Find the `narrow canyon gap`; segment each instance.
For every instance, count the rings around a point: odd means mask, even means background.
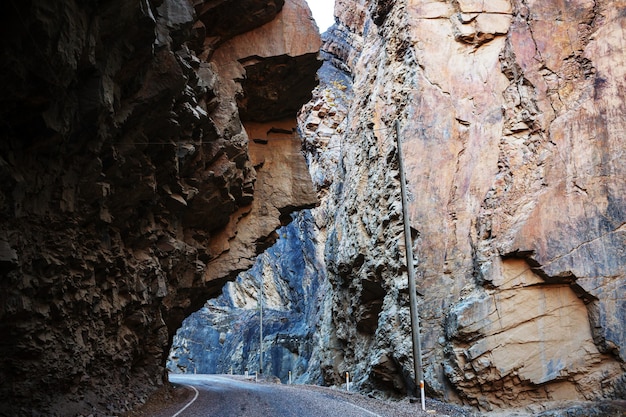
[[[489,410],[523,407],[537,414],[564,401],[576,401],[586,415],[605,415],[605,404],[626,398],[626,228],[624,137],[626,132],[624,28],[626,24],[625,1],[336,0],[336,23],[324,34],[319,86],[315,89],[319,42],[304,2],[254,0],[194,2],[168,0],[95,2],[62,0],[52,4],[32,0],[2,5],[0,178],[0,380],[2,414],[116,414],[141,402],[162,383],[171,337],[185,317],[219,295],[227,281],[249,274],[251,284],[232,283],[207,311],[232,304],[252,315],[259,268],[264,275],[276,325],[267,341],[272,370],[297,369],[299,380],[339,386],[350,368],[356,390],[401,397],[413,389],[410,333],[394,124],[400,122],[407,170],[428,396]],[[240,323],[226,314],[224,327],[206,335],[220,344],[240,346],[223,328]],[[172,366],[191,371],[192,365],[171,360]],[[255,257],[274,243],[278,244],[254,264]]]

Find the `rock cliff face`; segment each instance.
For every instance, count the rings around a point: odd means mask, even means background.
[[[34,0],[2,4],[0,132],[0,415],[113,415],[145,400],[146,395],[163,382],[165,361],[172,336],[184,318],[220,291],[224,283],[252,265],[255,256],[276,238],[275,231],[294,209],[314,206],[317,200],[294,132],[296,111],[308,98],[315,81],[319,36],[303,1],[213,1],[159,0],[90,2],[67,0],[51,2]],[[250,148],[246,128],[263,133],[261,143]],[[263,75],[289,71],[289,83]]]
[[[321,356],[324,381],[338,385],[345,370],[353,370],[359,387],[400,393],[413,388],[409,320],[394,123],[400,123],[410,194],[410,221],[413,228],[427,393],[485,409],[525,406],[544,407],[553,401],[625,398],[626,210],[623,154],[625,133],[624,58],[625,3],[602,1],[398,1],[338,1],[336,7],[337,24],[325,36],[329,61],[350,74],[351,85],[336,83],[306,106],[301,121],[312,167],[332,166],[326,174],[312,177],[321,190],[322,203],[314,216],[322,229],[328,278],[333,289],[328,325],[333,347]],[[345,119],[337,120],[329,133],[326,123],[335,103],[330,94],[351,95]]]
[[[169,371],[179,373],[244,373],[247,369],[250,373],[259,371],[259,346],[260,340],[258,296],[262,281],[264,290],[263,370],[265,374],[278,377],[284,382],[288,381],[291,370],[293,383],[311,383],[322,384],[330,382],[322,375],[322,357],[333,356],[333,349],[338,348],[330,330],[333,310],[330,284],[326,277],[324,247],[328,206],[329,186],[337,169],[341,132],[345,129],[347,106],[352,97],[350,91],[351,79],[345,72],[332,65],[328,55],[318,73],[320,84],[313,91],[314,98],[300,111],[299,128],[315,133],[304,137],[310,175],[320,197],[322,207],[297,213],[293,222],[278,231],[279,238],[276,243],[259,257],[251,269],[239,275],[235,283],[227,283],[220,298],[208,301],[203,308],[186,319],[174,338],[168,362]]]

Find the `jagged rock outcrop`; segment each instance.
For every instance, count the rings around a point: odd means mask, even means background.
[[[312,176],[317,184],[327,184],[318,212],[326,249],[325,261],[333,291],[329,336],[335,343],[321,359],[326,383],[339,384],[346,369],[353,369],[358,387],[400,393],[412,389],[412,365],[394,124],[400,122],[409,185],[410,217],[414,237],[427,393],[485,409],[530,406],[537,410],[562,400],[623,399],[626,393],[624,313],[626,309],[624,165],[622,159],[624,127],[624,52],[622,48],[626,3],[605,1],[543,2],[507,1],[420,1],[393,2],[360,0],[336,2],[337,25],[328,30],[324,47],[337,67],[349,72],[352,79],[347,117],[333,140],[337,148],[313,150],[309,157],[316,165],[337,161],[330,178]],[[306,105],[313,112],[301,121],[307,143],[320,142],[316,105]]]
[[[250,152],[239,108],[263,121],[285,118],[295,127],[295,113],[315,81],[319,36],[302,1],[226,1],[212,2],[177,0],[87,2],[34,0],[2,3],[0,98],[0,381],[0,415],[114,415],[140,402],[163,381],[165,361],[173,334],[187,315],[218,294],[225,281],[251,266],[255,256],[275,239],[275,230],[293,209],[315,206],[316,198],[294,132],[282,133],[280,140],[268,139],[272,150]],[[238,78],[257,79],[259,71],[273,71],[285,67],[299,70],[286,91],[273,78],[264,85],[267,91],[280,91],[281,107],[263,112],[260,93]],[[280,38],[306,40],[306,44],[271,43]],[[235,47],[248,44],[256,38],[257,52]],[[297,15],[298,35],[291,35],[293,17]],[[229,56],[231,48],[251,55]],[[233,78],[231,63],[242,72]],[[219,51],[228,44],[229,54]]]
[[[312,207],[318,202],[300,148],[300,139],[297,133],[295,116],[301,105],[311,97],[311,92],[317,81],[314,75],[321,64],[318,55],[321,42],[305,1],[287,1],[280,15],[271,22],[226,42],[212,54],[211,61],[220,71],[225,80],[220,87],[221,94],[237,100],[221,100],[214,114],[215,119],[227,121],[234,108],[238,110],[248,135],[252,139],[249,144],[250,160],[257,171],[256,188],[258,197],[250,208],[238,211],[233,215],[239,218],[237,229],[226,228],[218,239],[211,242],[213,250],[222,254],[221,262],[209,264],[207,274],[211,276],[228,276],[234,279],[238,273],[252,267],[256,254],[269,247],[275,238],[274,230],[290,220],[289,213],[295,209]]]
[[[168,363],[169,371],[187,373],[252,373],[259,371],[259,327],[258,294],[261,280],[264,284],[264,373],[288,381],[291,370],[293,383],[327,383],[320,367],[322,356],[332,355],[332,349],[339,348],[331,331],[332,299],[324,261],[325,228],[329,207],[329,186],[337,169],[341,132],[345,129],[347,108],[351,97],[350,91],[351,79],[346,73],[331,64],[327,58],[318,73],[320,81],[319,86],[313,90],[314,99],[301,110],[298,121],[301,128],[316,133],[305,138],[309,171],[320,197],[321,207],[298,213],[293,223],[279,230],[277,242],[258,258],[251,269],[239,275],[235,283],[226,283],[222,296],[208,302],[203,308],[186,319],[174,339]],[[290,131],[274,126],[271,136],[280,135]],[[257,138],[266,131],[257,129],[256,140],[262,143],[270,140]]]

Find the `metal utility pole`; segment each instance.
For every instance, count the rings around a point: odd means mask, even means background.
[[[421,348],[419,316],[417,306],[417,301],[415,275],[413,260],[412,242],[409,221],[405,171],[404,173],[402,146],[401,142],[399,121],[397,119],[395,124],[398,153],[398,160],[400,176],[403,215],[406,258],[410,304],[410,310],[414,367],[416,388],[419,386],[422,410],[425,410],[425,403],[424,384]]]
[[[261,279],[259,293],[260,318],[260,344],[259,348],[260,352],[259,361],[259,373],[263,375],[263,292],[264,282],[263,275],[261,275]]]

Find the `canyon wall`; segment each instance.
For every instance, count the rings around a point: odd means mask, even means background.
[[[255,256],[276,240],[276,229],[290,220],[291,211],[314,206],[317,201],[294,128],[296,111],[309,97],[316,80],[320,38],[304,1],[218,1],[156,0],[95,2],[67,0],[51,2],[32,0],[1,5],[0,149],[0,415],[113,415],[144,401],[164,380],[165,362],[173,334],[187,315],[201,307],[207,298],[217,296],[225,282],[253,265]],[[265,75],[289,72],[289,81]],[[260,130],[258,144],[247,139]]]
[[[487,410],[523,406],[537,411],[563,400],[625,399],[626,319],[626,190],[623,137],[626,131],[624,29],[626,25],[625,2],[593,1],[395,1],[336,1],[337,24],[325,34],[327,60],[348,74],[352,82],[332,81],[304,108],[300,118],[313,179],[320,190],[321,205],[313,214],[321,230],[332,300],[326,330],[332,346],[320,355],[323,379],[329,384],[340,384],[345,371],[351,370],[360,389],[400,393],[414,390],[395,124],[399,123],[409,187],[409,214],[413,237],[427,394]],[[337,119],[337,96],[351,95],[344,117]]]
[[[358,389],[401,395],[414,389],[395,124],[399,123],[409,187],[409,208],[417,272],[427,394],[487,410],[522,406],[538,412],[558,401],[626,398],[626,298],[626,191],[623,136],[626,132],[624,34],[626,2],[620,1],[337,0],[337,24],[325,34],[323,82],[295,120],[295,113],[315,85],[320,41],[303,0],[220,0],[58,1],[53,4],[33,0],[1,6],[0,141],[0,407],[1,415],[111,415],[142,402],[163,380],[165,362],[173,334],[186,316],[220,293],[225,283],[253,266],[256,255],[284,237],[248,275],[248,284],[229,284],[226,295],[200,312],[240,324],[254,315],[255,268],[286,281],[267,280],[271,306],[266,369],[282,374],[293,366],[301,380],[339,385],[349,370]],[[219,324],[204,336],[238,350],[243,339],[254,339],[254,328],[242,339]],[[292,219],[291,211],[314,206],[320,204],[288,229],[275,230]],[[245,360],[243,347],[239,367],[258,365],[250,349]],[[193,364],[174,357],[173,367],[190,371]],[[216,353],[206,366],[218,368],[225,353]],[[293,259],[281,267],[278,260],[298,246]],[[304,145],[309,171],[299,150]],[[225,307],[241,310],[235,318]]]
[[[342,347],[335,342],[332,329],[333,299],[324,259],[329,191],[337,166],[340,150],[339,142],[345,127],[348,106],[351,99],[351,79],[347,73],[331,63],[330,55],[324,54],[325,60],[318,72],[319,84],[313,91],[313,99],[301,109],[298,121],[300,131],[314,132],[303,137],[309,172],[320,198],[321,207],[299,212],[292,223],[278,230],[278,240],[259,257],[252,268],[240,274],[235,282],[227,283],[220,297],[208,301],[203,308],[186,319],[174,338],[168,361],[168,369],[175,373],[227,373],[244,374],[246,370],[251,374],[259,371],[260,341],[259,289],[262,283],[264,290],[263,373],[288,383],[290,371],[293,383],[329,384],[333,382],[322,375],[324,362],[321,357],[342,357],[332,351]]]
[[[622,415],[623,403],[601,402],[625,398],[626,378],[624,360],[626,260],[623,145],[624,125],[624,51],[618,46],[623,38],[624,4],[593,2],[527,2],[413,1],[393,2],[337,1],[337,23],[325,35],[319,85],[297,118],[309,167],[321,204],[310,212],[315,225],[306,224],[307,236],[315,240],[327,282],[310,302],[317,301],[318,321],[308,343],[297,338],[301,351],[277,352],[281,364],[296,359],[309,366],[298,381],[340,386],[349,371],[358,390],[399,397],[415,391],[395,125],[398,121],[408,177],[410,219],[418,284],[418,305],[422,327],[422,346],[427,395],[488,410],[521,408],[536,415]],[[229,360],[235,372],[256,369],[258,342],[254,292],[262,274],[270,289],[294,284],[292,274],[278,270],[279,256],[304,247],[291,231],[262,261],[228,289],[217,307],[210,301],[200,317],[192,318],[181,332],[170,362],[173,370],[189,372],[201,360],[212,370],[229,373]],[[298,336],[302,319],[297,319],[263,338],[265,347]],[[223,319],[236,313],[241,335],[225,330]],[[267,357],[263,368],[284,378],[284,372]],[[215,326],[207,338],[193,326],[195,322]],[[280,303],[283,317],[294,317],[290,302]],[[202,358],[202,348],[216,352]],[[568,402],[588,402],[567,408]]]

